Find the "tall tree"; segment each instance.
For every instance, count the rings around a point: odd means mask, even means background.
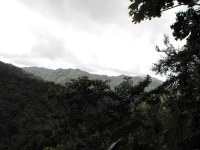
[[[200,149],[200,111],[199,107],[200,97],[200,5],[199,0],[131,0],[132,3],[129,8],[130,12],[129,13],[134,23],[139,23],[146,19],[151,19],[155,17],[161,17],[162,12],[184,5],[188,7],[185,11],[181,11],[176,14],[176,22],[170,26],[173,31],[173,35],[176,40],[181,40],[186,39],[186,43],[181,49],[177,49],[169,42],[169,38],[165,36],[164,45],[165,43],[166,48],[162,50],[157,46],[157,52],[163,52],[165,55],[158,63],[154,65],[153,69],[156,73],[160,74],[164,74],[168,76],[167,80],[162,86],[162,94],[163,98],[165,101],[166,105],[170,110],[174,120],[174,130],[176,127],[177,135],[176,144],[168,144],[168,148],[173,149]]]
[[[151,150],[162,149],[161,147],[160,140],[159,136],[162,131],[162,125],[159,119],[159,104],[160,100],[155,101],[153,94],[151,92],[147,92],[146,89],[151,81],[151,79],[148,75],[144,81],[140,82],[136,85],[133,85],[130,77],[125,77],[123,82],[118,86],[115,89],[116,94],[120,100],[120,103],[118,107],[118,111],[120,116],[120,123],[118,129],[119,134],[124,138],[118,142],[124,142],[124,144],[117,144],[120,149],[129,149],[140,150],[147,149]]]

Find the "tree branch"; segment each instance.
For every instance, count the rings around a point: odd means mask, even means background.
[[[162,12],[175,8],[181,6],[186,5],[184,4],[180,4],[169,8],[163,9]]]
[[[162,12],[175,8],[180,6],[187,5],[185,4],[180,4],[169,8],[163,9]],[[194,4],[194,7],[196,5],[200,6],[200,4]]]

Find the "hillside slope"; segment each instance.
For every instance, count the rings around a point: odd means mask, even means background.
[[[0,62],[0,149],[11,150],[44,150],[45,147],[50,147],[63,146],[62,150],[66,149],[99,150],[107,149],[108,145],[111,145],[115,140],[127,135],[130,130],[127,126],[128,121],[131,116],[134,116],[145,119],[136,115],[132,115],[132,106],[134,106],[138,99],[141,99],[141,106],[148,105],[147,109],[152,107],[146,103],[147,92],[145,89],[149,82],[148,78],[134,87],[129,80],[125,80],[121,85],[117,87],[115,91],[112,90],[107,83],[99,80],[90,80],[87,78],[82,78],[72,81],[66,86],[45,81],[40,78],[12,65]],[[88,75],[91,78],[97,77],[102,80],[112,79],[112,77],[102,76],[96,75],[94,76],[79,70],[72,70],[72,69],[67,72],[75,78]],[[43,71],[43,75],[48,74],[51,72],[58,74],[55,79],[59,79],[63,76],[57,76],[67,71],[59,68],[58,73],[48,69]],[[154,127],[150,127],[147,132],[145,127],[141,131],[146,133],[140,135],[153,134],[149,130],[154,129]],[[118,76],[115,82],[122,80],[123,76]],[[148,116],[149,112],[148,110],[145,116]],[[127,149],[126,146],[121,149]],[[139,125],[139,127],[143,127],[143,125]],[[141,109],[144,107],[138,107]],[[39,73],[41,72],[36,69]]]
[[[56,70],[44,68],[38,67],[25,67],[24,70],[37,76],[47,81],[50,81],[61,84],[64,84],[68,82],[72,79],[76,79],[79,77],[85,76],[89,77],[89,79],[93,80],[98,79],[96,80],[101,80],[105,81],[106,80],[110,81],[110,85],[112,89],[113,88],[120,84],[123,80],[124,79],[124,75],[116,76],[99,75],[95,74],[91,74],[87,72],[77,69],[56,69]],[[148,88],[149,89],[153,89],[162,84],[162,81],[159,80],[155,78],[152,78],[152,81]],[[138,76],[133,76],[132,79],[133,83],[136,84],[144,80],[144,77]]]
[[[57,110],[61,109],[61,106],[57,105],[57,102],[49,99],[47,97],[48,92],[54,89],[60,88],[60,85],[55,85],[54,83],[46,82],[36,79],[35,76],[26,73],[25,71],[10,64],[6,64],[0,61],[0,149],[13,149],[20,150],[18,149],[31,150],[38,150],[43,148],[48,145],[54,145],[58,139],[52,134],[53,124],[54,120],[50,116],[55,113]]]

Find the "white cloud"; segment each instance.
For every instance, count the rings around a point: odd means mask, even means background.
[[[160,57],[154,48],[156,44],[161,44],[164,33],[171,33],[169,25],[174,22],[174,12],[164,14],[162,19],[155,19],[150,21],[146,21],[136,25],[131,23],[131,19],[128,15],[128,9],[129,1],[113,0],[83,0],[61,0],[57,1],[51,0],[8,0],[6,1],[0,1],[0,16],[1,20],[0,29],[0,59],[7,62],[20,66],[39,66],[51,68],[79,68],[89,72],[113,75],[120,74],[137,74],[141,75],[146,74],[152,74],[150,69],[152,65]]]

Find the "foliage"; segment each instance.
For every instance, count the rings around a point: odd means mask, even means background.
[[[80,149],[91,150],[95,149],[100,150],[107,149],[112,143],[121,138],[122,145],[119,146],[120,149],[137,149],[146,148],[151,149],[155,146],[159,147],[159,145],[153,141],[158,140],[158,136],[162,129],[162,125],[158,117],[159,111],[159,101],[152,103],[146,97],[150,94],[145,90],[152,80],[149,76],[143,81],[135,85],[132,81],[130,77],[125,77],[123,82],[112,91],[107,81],[95,80],[90,80],[87,76],[72,80],[64,86],[62,86],[36,79],[17,68],[11,65],[1,63],[1,87],[0,93],[1,99],[0,107],[1,113],[1,122],[0,126],[1,136],[0,144],[3,149],[31,149],[43,149],[47,150],[54,149]]]
[[[77,69],[57,69],[55,70],[37,67],[26,67],[22,69],[25,70],[27,72],[35,75],[46,81],[54,82],[60,84],[64,85],[66,83],[71,81],[71,79],[77,79],[80,77],[86,76],[91,80],[98,80],[107,81],[107,80],[109,81],[108,85],[109,84],[112,90],[113,89],[117,86],[123,81],[124,75],[116,76],[99,75],[95,74],[91,74],[87,72]],[[155,78],[152,78],[152,82],[149,85],[147,89],[147,90],[151,90],[157,87],[162,84],[162,81],[159,80]],[[132,77],[133,84],[137,84],[139,82],[144,80],[145,79],[141,76],[136,76]]]
[[[200,143],[199,139],[200,135],[200,114],[199,110],[200,92],[200,45],[199,46],[200,40],[200,7],[199,0],[157,0],[153,1],[145,0],[136,0],[132,2],[129,8],[134,23],[138,23],[145,19],[150,19],[154,17],[161,17],[162,12],[176,7],[184,5],[188,7],[188,9],[184,11],[181,11],[176,14],[176,22],[170,27],[173,31],[173,35],[176,40],[181,40],[186,39],[186,43],[183,48],[177,49],[170,43],[169,38],[165,35],[164,43],[166,48],[162,50],[158,47],[157,48],[158,52],[164,53],[164,57],[152,68],[156,73],[168,75],[167,81],[159,88],[160,92],[156,95],[161,97],[166,110],[166,121],[164,122],[165,126],[164,138],[168,149],[200,149]],[[169,137],[173,137],[170,141]]]
[[[11,65],[5,64],[0,61],[0,121],[0,145],[1,149],[21,149],[22,146],[24,150],[25,149],[42,149],[44,146],[53,145],[56,141],[52,131],[52,121],[54,121],[50,119],[50,114],[54,112],[52,108],[49,104],[53,105],[53,101],[48,101],[46,97],[48,91],[52,89],[52,88],[56,89],[61,87],[51,83],[44,83],[43,81],[36,79],[28,74],[24,73],[24,71]]]
[[[58,145],[55,147],[46,147],[42,150],[64,150],[63,145]]]
[[[198,2],[200,1],[198,0],[129,0],[133,3],[129,6],[130,12],[129,10],[129,15],[132,16],[132,21],[135,23],[139,23],[144,20],[146,19],[150,19],[150,20],[155,17],[161,17],[162,13],[163,12],[176,7],[186,5],[184,6],[188,6],[188,10],[185,12],[189,14],[192,8],[192,11],[195,7],[200,5]],[[178,13],[177,16],[178,17],[182,16],[180,14],[182,13]],[[181,25],[183,25],[181,21]],[[184,30],[186,29],[184,28],[183,28]]]
[[[182,49],[177,49],[170,43],[169,38],[165,36],[164,43],[166,48],[162,50],[158,47],[156,48],[158,52],[164,53],[163,58],[154,65],[153,70],[157,73],[167,75],[167,80],[160,86],[150,91],[146,90],[152,79],[148,76],[143,80],[135,84],[131,77],[124,77],[123,81],[114,88],[111,88],[107,80],[98,80],[87,77],[81,77],[71,80],[64,85],[56,84],[52,82],[46,82],[35,76],[27,73],[20,69],[11,65],[0,62],[0,148],[7,150],[17,149],[30,150],[62,150],[66,149],[99,150],[103,150],[113,146],[113,149],[126,150],[183,150],[200,149],[200,111],[199,107],[200,97],[200,37],[200,25],[199,21],[200,11],[198,1],[186,0],[156,0],[152,1],[146,0],[134,0],[130,6],[130,14],[133,18],[133,22],[137,23],[145,19],[150,19],[154,17],[160,17],[163,11],[182,5],[187,5],[188,9],[184,12],[178,12],[176,22],[171,26],[175,39],[179,40],[186,39],[187,42]],[[51,71],[47,70],[44,76]],[[63,73],[61,69],[59,72]]]

